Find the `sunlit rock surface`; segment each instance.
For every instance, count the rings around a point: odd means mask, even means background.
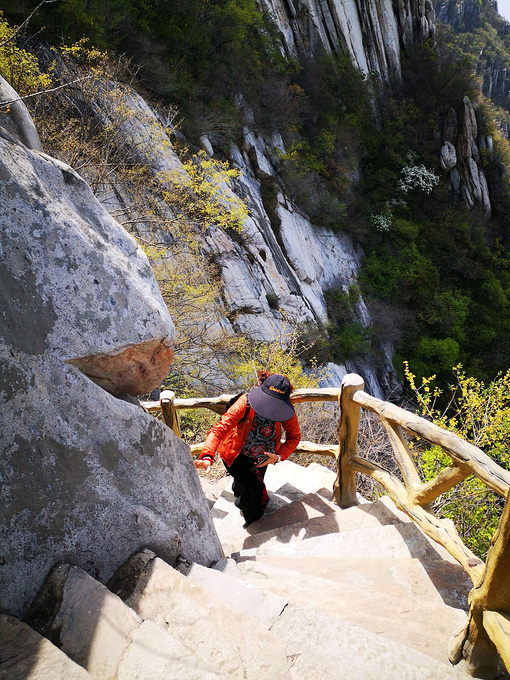
[[[3,127],[0,117],[0,419],[0,501],[1,515],[0,552],[0,610],[15,615],[22,615],[51,565],[68,558],[103,581],[140,546],[149,546],[172,563],[179,555],[208,564],[223,556],[188,448],[171,430],[138,407],[109,394],[139,394],[157,386],[168,370],[173,350],[174,328],[147,260],[138,245],[100,205],[85,182],[71,168],[23,145],[14,125]]]
[[[331,287],[347,289],[357,281],[362,252],[349,235],[317,226],[283,193],[279,194],[274,217],[280,224],[279,230],[275,228],[264,204],[261,191],[261,179],[275,177],[274,154],[286,151],[280,134],[264,136],[257,133],[249,110],[243,110],[245,122],[240,146],[232,145],[229,151],[230,160],[242,173],[233,188],[225,190],[245,200],[250,212],[241,233],[235,237],[212,225],[200,239],[200,247],[217,266],[222,278],[222,295],[228,314],[224,326],[232,332],[241,332],[258,341],[273,341],[298,324],[309,322],[319,323],[327,320],[324,291]],[[99,96],[97,104],[114,128],[121,131],[123,145],[144,160],[151,169],[159,186],[164,189],[172,179],[172,173],[185,173],[184,169],[168,138],[158,125],[157,116],[135,91],[123,87],[115,97],[122,101],[122,106],[118,111]],[[351,362],[351,369],[361,374],[376,396],[384,396],[387,385],[395,386],[396,382],[391,360],[391,348],[387,348],[383,361],[376,366],[365,360]],[[122,187],[106,187],[101,199],[111,212],[128,214],[128,204],[121,201]],[[368,327],[372,321],[362,299],[353,308],[354,319]],[[203,147],[214,154],[214,139],[200,140]],[[122,122],[125,110],[136,112],[127,123]],[[161,204],[161,211],[169,210],[168,220],[172,220],[171,209]]]

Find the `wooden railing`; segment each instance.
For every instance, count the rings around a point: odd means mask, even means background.
[[[343,509],[359,504],[356,489],[356,472],[370,476],[383,486],[397,506],[418,524],[424,533],[444,547],[463,567],[475,584],[469,596],[470,609],[466,624],[451,640],[449,654],[451,664],[462,664],[465,670],[482,678],[497,678],[498,654],[510,672],[510,473],[502,468],[478,448],[425,419],[388,402],[372,397],[363,391],[363,380],[353,373],[344,377],[340,388],[296,390],[291,396],[292,403],[333,401],[339,404],[338,444],[321,445],[301,440],[297,452],[333,456],[337,462],[337,476],[333,490],[334,501]],[[435,516],[429,505],[442,494],[473,473],[493,491],[507,499],[498,529],[493,537],[486,564],[463,544],[452,522]],[[357,445],[361,407],[377,415],[385,428],[403,480],[382,466],[359,455]],[[159,402],[146,402],[142,405],[149,411],[161,410],[166,423],[180,437],[177,410],[207,408],[221,416],[231,395],[222,395],[216,398],[176,399],[173,392],[163,391]],[[442,471],[431,481],[422,481],[403,432],[441,447],[451,460],[451,465]],[[192,453],[200,453],[203,444],[191,445]]]

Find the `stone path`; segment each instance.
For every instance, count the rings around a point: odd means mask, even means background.
[[[34,630],[10,617],[0,618],[0,680],[79,680],[87,678],[98,680],[437,680],[468,678],[447,662],[448,639],[465,622],[470,581],[463,569],[393,506],[387,497],[342,511],[330,501],[334,474],[317,464],[304,468],[287,461],[268,469],[266,480],[272,498],[265,517],[245,530],[227,480],[203,487],[210,496],[211,516],[227,556],[211,568],[185,562],[170,566],[149,550],[142,550],[125,563],[105,586],[75,566],[60,565],[52,570],[26,618]]]

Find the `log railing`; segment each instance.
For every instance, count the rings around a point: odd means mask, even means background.
[[[337,476],[333,490],[334,501],[343,509],[358,504],[356,489],[356,473],[369,475],[383,486],[397,506],[419,525],[425,534],[443,546],[463,567],[472,579],[474,587],[470,594],[470,609],[466,625],[452,638],[449,657],[452,664],[462,663],[467,671],[481,678],[496,678],[499,655],[510,672],[510,473],[502,468],[478,448],[425,419],[388,402],[372,397],[363,391],[363,380],[354,373],[344,377],[341,388],[309,389],[297,390],[290,396],[293,403],[328,401],[338,402],[340,406],[340,419],[338,427],[339,444],[322,445],[301,441],[296,451],[335,457],[337,464]],[[492,541],[486,564],[464,545],[451,521],[435,517],[429,505],[442,494],[473,473],[495,492],[507,499],[498,529]],[[377,414],[385,429],[403,480],[382,466],[359,455],[357,445],[361,408]],[[221,416],[231,395],[221,395],[215,398],[176,399],[173,392],[163,391],[159,402],[146,402],[142,405],[149,411],[161,410],[166,423],[180,437],[177,410],[207,408]],[[404,432],[441,447],[451,460],[451,465],[443,470],[431,481],[423,482],[414,461],[412,452],[405,439]],[[200,453],[203,444],[191,445],[192,453]]]

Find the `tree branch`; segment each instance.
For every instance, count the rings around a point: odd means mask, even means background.
[[[66,87],[71,86],[79,82],[89,79],[93,77],[92,75],[87,75],[87,76],[79,78],[71,82],[62,84],[53,88],[43,90],[30,94],[23,96],[18,97],[14,99],[4,102],[0,102],[0,108],[6,108],[14,103],[30,98],[48,93],[54,92],[61,89]],[[52,2],[57,0],[44,0]]]
[[[25,20],[16,30],[12,35],[0,44],[0,48],[15,38],[16,36],[30,20],[38,11],[42,5],[47,4],[51,4],[60,0],[43,0],[39,4]]]

